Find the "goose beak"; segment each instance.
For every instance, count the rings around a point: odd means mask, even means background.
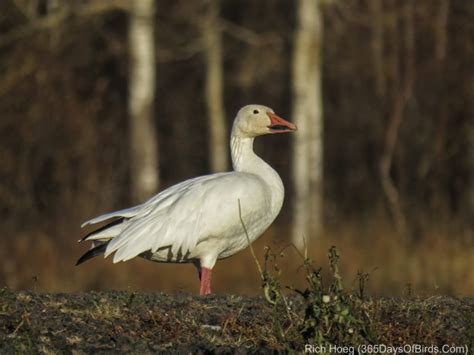
[[[296,131],[297,129],[296,125],[276,115],[275,113],[271,112],[267,112],[268,117],[269,115],[270,121],[270,125],[266,127],[270,128],[270,133],[282,133]]]

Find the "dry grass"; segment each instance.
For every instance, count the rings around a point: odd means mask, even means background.
[[[326,235],[313,241],[309,250],[310,257],[326,271],[328,267],[326,254],[329,247],[334,244],[342,254],[339,266],[348,289],[357,287],[355,280],[358,270],[370,273],[367,291],[373,296],[402,295],[411,292],[421,295],[447,294],[461,296],[471,295],[474,288],[474,273],[472,269],[472,256],[474,252],[474,240],[472,232],[457,233],[447,230],[439,229],[414,242],[404,240],[384,226],[374,226],[362,228],[348,227],[328,231]],[[13,289],[30,289],[49,292],[116,289],[131,290],[158,290],[166,292],[188,291],[195,293],[198,289],[198,278],[193,265],[158,264],[139,259],[119,264],[97,258],[75,268],[74,262],[88,246],[76,244],[76,235],[58,245],[45,235],[34,235],[22,234],[15,237],[14,242],[0,241],[0,259],[4,263],[0,275],[0,286],[7,286]],[[249,249],[237,255],[217,263],[213,278],[214,291],[218,293],[234,293],[252,295],[260,293],[260,279]],[[284,257],[278,261],[283,272],[282,279],[285,284],[299,286],[303,284],[303,272],[297,270],[302,260],[290,249],[286,249]],[[259,259],[263,261],[264,245],[270,245],[275,250],[286,246],[284,228],[277,226],[268,231],[253,245]]]

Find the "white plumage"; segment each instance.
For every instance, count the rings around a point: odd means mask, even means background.
[[[94,242],[94,247],[79,260],[78,264],[92,257],[103,253],[106,257],[114,253],[113,259],[114,263],[129,260],[137,256],[160,262],[192,262],[197,265],[201,278],[201,294],[210,294],[210,272],[217,260],[234,254],[248,246],[248,241],[241,223],[239,213],[239,200],[241,207],[241,213],[251,241],[255,240],[267,229],[277,216],[282,206],[284,195],[283,185],[278,173],[253,152],[253,142],[255,137],[263,134],[288,132],[296,130],[296,126],[275,115],[270,108],[260,105],[248,105],[239,110],[234,122],[231,135],[231,152],[234,171],[203,176],[185,181],[166,189],[142,204],[134,207],[102,215],[84,223],[81,227],[119,218],[82,239]]]

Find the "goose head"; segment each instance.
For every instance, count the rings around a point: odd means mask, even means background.
[[[289,122],[275,114],[271,108],[261,105],[256,105],[254,104],[245,106],[239,110],[233,124],[232,132],[232,136],[235,136],[245,138],[253,138],[257,136],[268,134],[291,132],[297,130],[297,126],[290,122]]]

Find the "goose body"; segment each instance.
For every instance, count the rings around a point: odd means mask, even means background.
[[[192,262],[197,266],[201,280],[201,295],[210,293],[210,281],[211,271],[217,260],[234,255],[248,246],[248,240],[239,217],[244,221],[251,242],[257,239],[274,221],[281,209],[284,198],[284,187],[278,173],[253,152],[253,142],[255,137],[263,134],[289,132],[297,129],[293,124],[277,116],[270,108],[260,105],[248,105],[239,110],[234,122],[231,135],[231,152],[234,171],[203,176],[184,181],[165,190],[138,206],[102,215],[84,223],[82,227],[111,220],[109,224],[90,233],[80,241],[88,240],[93,242],[93,248],[80,258],[77,265],[94,256],[103,254],[107,257],[113,253],[113,262],[126,261],[138,256],[157,262]]]

